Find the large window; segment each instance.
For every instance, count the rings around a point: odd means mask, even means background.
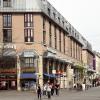
[[[3,42],[12,42],[12,15],[10,14],[3,14]]]
[[[3,29],[3,42],[12,42],[12,30],[10,29]]]
[[[61,52],[61,30],[59,28],[59,49]]]
[[[6,28],[11,28],[12,26],[12,15],[10,14],[4,14],[3,17],[3,27]]]
[[[32,27],[33,25],[33,14],[25,14],[24,19],[25,21],[24,26],[27,27]]]
[[[65,35],[66,37],[65,33],[63,33],[63,37],[64,49],[64,54],[65,52],[65,41],[66,43],[65,39]]]
[[[55,44],[55,49],[57,49],[57,37],[56,26],[54,26],[54,32]]]
[[[24,30],[25,42],[33,42],[33,30],[31,29],[26,29]]]
[[[11,0],[3,0],[3,7],[11,7]]]
[[[43,19],[43,44],[46,44],[46,24],[45,26],[46,20],[44,16]]]
[[[51,22],[49,22],[49,46],[52,47],[52,38],[51,27]]]
[[[33,42],[34,38],[33,34],[34,36],[33,32],[34,34],[33,29],[33,15],[34,14],[28,13],[24,15],[24,29],[25,27],[24,32],[24,38],[25,42]]]

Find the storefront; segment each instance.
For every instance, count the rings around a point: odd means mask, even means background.
[[[20,76],[20,82],[21,90],[33,90],[35,87],[37,83],[37,75],[36,74],[38,70],[38,57],[36,53],[35,54],[34,50],[26,50],[22,51],[22,52],[20,56],[19,55],[20,59],[20,74],[19,72]]]
[[[63,59],[59,57],[55,54],[51,52],[47,51],[48,52],[45,52],[43,59],[43,66],[44,78],[43,77],[44,81],[45,84],[48,80],[52,83],[58,82],[59,83],[61,88],[67,88],[67,81],[66,83],[67,79],[67,69],[69,62],[64,59]]]
[[[17,87],[17,73],[16,62],[16,58],[8,57],[4,58],[6,57],[2,57],[1,59],[0,57],[0,90],[13,90],[11,89],[15,90]]]

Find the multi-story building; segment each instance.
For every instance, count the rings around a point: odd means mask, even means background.
[[[95,51],[94,52],[95,56],[94,60],[95,58],[95,63],[96,73],[95,77],[98,78],[100,78],[100,53]]]
[[[83,75],[84,71],[82,59],[82,48],[83,44],[80,33],[55,9],[48,1],[44,0],[0,0],[0,89],[16,89],[21,90],[21,88],[26,87],[30,87],[34,84],[38,83],[42,86],[43,84],[49,80],[51,82],[56,82],[56,81],[60,83],[61,88],[69,88],[74,82],[78,82],[83,80]]]
[[[82,52],[82,58],[85,68],[85,72],[84,79],[85,83],[90,84],[92,84],[92,80],[94,79],[95,71],[96,71],[95,60],[94,58],[95,56],[94,52],[92,51],[92,47],[90,43],[83,38],[84,44]]]

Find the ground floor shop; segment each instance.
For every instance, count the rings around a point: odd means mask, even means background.
[[[6,55],[5,56],[7,57],[1,57],[0,62],[0,89],[7,89],[5,90],[11,89],[16,90],[14,89],[21,90],[29,90],[34,89],[39,83],[42,86],[48,81],[52,83],[58,83],[60,84],[60,88],[68,88],[73,87],[73,86],[75,79],[79,80],[80,71],[74,71],[77,70],[73,67],[73,63],[65,58],[61,57],[60,57],[55,53],[48,51],[44,52],[42,55],[38,55],[35,51],[31,49],[32,50],[24,50],[17,54],[12,56]],[[76,74],[74,78],[74,76],[75,72],[77,75]]]

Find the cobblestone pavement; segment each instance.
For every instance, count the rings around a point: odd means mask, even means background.
[[[88,90],[84,91],[77,92],[77,91],[62,90],[60,91],[60,95],[59,96],[55,96],[55,95],[50,99],[53,100],[100,100],[100,87],[95,87],[97,88],[92,88]],[[32,92],[24,92],[10,91],[0,91],[0,100],[38,100],[36,94]],[[44,98],[42,95],[42,100],[47,100],[49,99],[45,96]]]

